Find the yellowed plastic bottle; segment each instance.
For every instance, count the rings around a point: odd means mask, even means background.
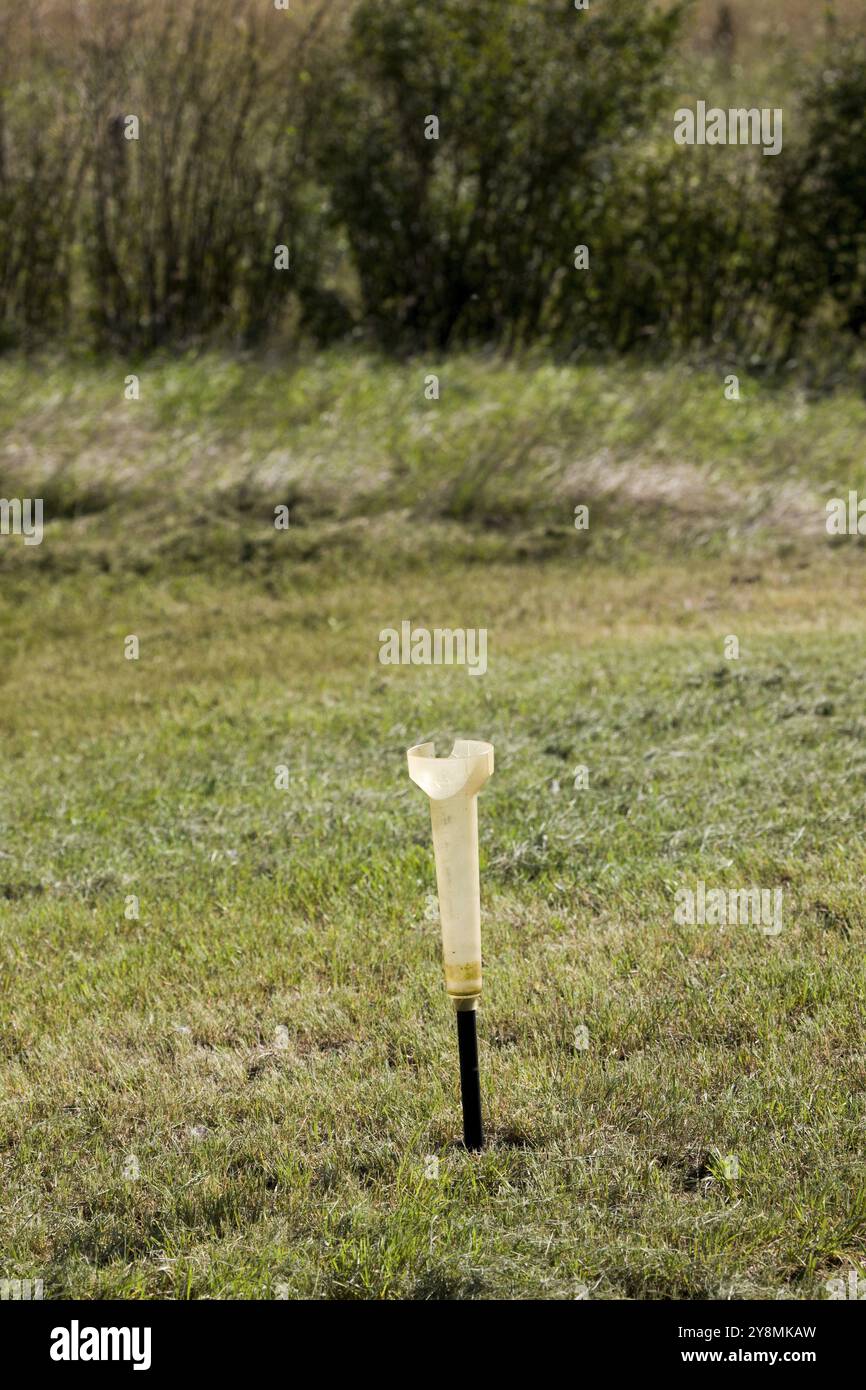
[[[449,756],[437,759],[433,743],[419,744],[407,751],[409,776],[430,798],[432,827],[441,923],[446,990],[459,1010],[476,1009],[482,986],[477,795],[493,773],[494,748],[487,742],[456,740]]]

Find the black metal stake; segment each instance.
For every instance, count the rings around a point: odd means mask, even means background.
[[[457,1023],[464,1137],[465,1147],[472,1152],[483,1148],[484,1138],[481,1103],[476,1021],[476,1010],[457,1010]]]

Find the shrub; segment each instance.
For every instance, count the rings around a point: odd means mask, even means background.
[[[565,351],[579,345],[627,351],[651,341],[676,350],[718,344],[748,346],[751,353],[769,354],[779,334],[767,301],[775,248],[774,187],[757,151],[638,147],[617,161],[585,217],[586,240],[592,247],[591,274],[561,275],[545,316],[544,329]]]
[[[17,12],[8,11],[0,23],[0,340],[8,341],[66,327],[70,313],[75,217],[83,171],[81,148],[81,120],[69,71],[46,42],[38,27],[27,25]]]
[[[862,43],[837,47],[823,63],[818,77],[808,86],[804,107],[810,114],[806,139],[780,201],[780,221],[785,228],[789,263],[795,266],[800,300],[813,304],[822,292],[828,292],[839,309],[844,327],[859,338],[866,327],[866,50]]]
[[[358,276],[365,317],[387,346],[445,345],[455,340],[527,340],[537,333],[556,273],[570,261],[583,216],[612,151],[635,137],[648,113],[678,23],[679,7],[664,14],[647,9],[644,0],[598,0],[589,12],[512,0],[493,6],[485,0],[442,0],[435,6],[408,6],[401,0],[361,0],[353,16],[347,71],[335,92],[321,160],[337,217],[345,228]],[[439,120],[439,139],[427,139],[426,122],[431,115]]]
[[[105,12],[86,40],[83,80],[89,132],[89,176],[83,228],[92,317],[100,339],[145,347],[211,333],[229,320],[254,333],[266,325],[288,292],[291,280],[274,270],[274,245],[291,242],[295,229],[290,139],[274,150],[276,130],[286,111],[272,109],[273,84],[263,81],[263,48],[258,25],[243,6],[232,23],[198,0],[187,9],[124,4]],[[130,116],[139,121],[138,139],[130,123]]]

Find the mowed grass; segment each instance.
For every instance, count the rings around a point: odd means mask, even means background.
[[[825,1280],[866,1264],[864,869],[866,642],[862,550],[855,539],[831,546],[822,527],[827,485],[855,484],[864,410],[855,397],[816,402],[752,385],[741,403],[724,402],[713,374],[534,367],[459,359],[442,365],[453,395],[425,404],[422,369],[324,357],[299,370],[202,360],[142,371],[143,401],[117,404],[124,368],[3,366],[3,496],[41,481],[55,503],[41,547],[0,539],[0,902],[2,1085],[2,1276],[44,1278],[46,1297],[407,1298],[800,1298],[824,1295]],[[479,1022],[488,1149],[473,1157],[461,1150],[453,1010],[443,989],[427,801],[406,775],[405,748],[429,736],[446,752],[455,734],[492,740],[497,768],[480,801],[485,987]],[[381,666],[378,632],[401,623],[488,628],[488,672]],[[675,892],[706,884],[784,889],[783,932],[674,924]],[[290,531],[273,532],[272,506],[290,500]],[[589,532],[573,531],[573,504],[591,503]],[[127,635],[140,638],[139,660],[123,658]],[[724,659],[726,636],[739,637],[740,659]]]

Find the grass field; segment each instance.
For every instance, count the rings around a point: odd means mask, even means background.
[[[858,482],[866,411],[855,393],[817,401],[743,380],[741,402],[724,401],[720,375],[633,367],[565,369],[464,358],[420,367],[327,356],[299,368],[209,358],[141,369],[141,401],[123,401],[123,368],[6,360],[0,367],[3,496],[44,495],[47,527],[40,547],[0,537],[0,876],[3,1277],[44,1278],[46,1297],[298,1297],[792,1298],[824,1296],[825,1281],[866,1262],[863,835],[866,750],[863,552],[857,540],[828,541],[823,502]],[[489,1148],[477,1157],[461,1150],[454,1022],[441,977],[428,806],[405,772],[408,745],[457,734],[493,740],[498,766],[480,801],[485,989],[479,1021]],[[488,628],[488,672],[380,666],[378,632],[401,623]],[[675,925],[674,893],[696,884],[784,889],[784,930]],[[424,401],[424,375],[441,371],[442,400]],[[572,526],[576,504],[590,505],[589,531]],[[277,504],[291,506],[289,530],[273,530]],[[724,659],[726,636],[739,637],[740,659]],[[128,635],[140,638],[139,660],[123,658]]]

